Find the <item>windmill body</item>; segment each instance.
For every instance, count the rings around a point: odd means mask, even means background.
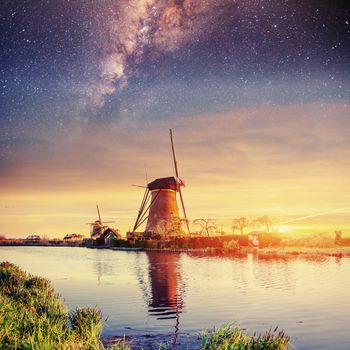
[[[182,181],[178,178],[172,177],[163,178],[157,179],[147,185],[148,190],[151,192],[151,203],[148,216],[146,227],[146,231],[151,232],[158,233],[159,225],[164,221],[173,221],[180,220],[178,207],[176,199],[176,193],[179,191],[180,187],[184,185]]]
[[[172,133],[171,129],[170,131],[171,143],[176,176],[159,178],[147,184],[144,195],[136,220],[133,231],[128,233],[127,236],[129,240],[140,239],[157,238],[166,235],[171,231],[173,235],[180,235],[180,222],[179,208],[177,202],[177,193],[180,195],[181,203],[188,230],[189,231],[184,203],[182,198],[181,189],[184,185],[184,182],[179,178]],[[137,230],[143,223],[147,224],[144,232],[137,232]]]
[[[91,229],[90,233],[91,237],[92,238],[96,239],[97,238],[103,233],[105,228],[99,220],[94,221],[96,222],[89,224],[91,225]]]

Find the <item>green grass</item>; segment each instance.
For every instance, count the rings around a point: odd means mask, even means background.
[[[198,350],[284,350],[288,349],[289,337],[282,331],[277,332],[277,328],[273,331],[269,331],[263,334],[259,335],[250,336],[245,333],[239,327],[224,326],[210,333],[204,332],[201,335],[202,346]]]
[[[105,348],[99,339],[103,326],[102,314],[95,308],[79,308],[74,312],[68,313],[61,298],[55,293],[49,281],[45,279],[27,274],[14,265],[5,262],[0,264],[0,350],[31,350],[62,350],[100,350]],[[109,349],[122,350],[127,350],[128,346],[124,342],[120,342]]]

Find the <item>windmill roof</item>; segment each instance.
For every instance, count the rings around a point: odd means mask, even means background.
[[[163,189],[170,189],[175,191],[179,191],[179,188],[184,185],[183,181],[179,178],[176,178],[172,176],[173,177],[169,177],[159,178],[151,182],[147,185],[147,188],[152,191],[152,190]]]

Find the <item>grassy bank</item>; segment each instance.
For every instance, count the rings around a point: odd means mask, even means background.
[[[102,344],[100,337],[104,322],[101,312],[95,308],[87,308],[79,309],[69,313],[66,309],[62,300],[54,291],[49,281],[43,278],[29,275],[14,265],[4,261],[0,266],[0,350],[30,350],[100,350],[104,349],[125,350],[132,350],[132,343],[128,344],[122,339],[107,346]],[[198,350],[233,350],[237,349],[248,350],[283,350],[288,348],[289,338],[282,332],[270,332],[257,336],[249,336],[240,329],[234,327],[226,326],[212,332],[201,334],[201,344]],[[165,345],[159,345],[151,349],[166,349]]]
[[[6,350],[26,349],[45,350],[53,349],[60,350],[78,349],[83,350],[99,350],[104,348],[99,339],[103,327],[102,314],[94,308],[78,309],[74,312],[68,313],[61,298],[55,293],[48,280],[27,274],[12,264],[5,262],[0,264],[0,350]],[[114,349],[123,349],[122,344],[117,344]]]

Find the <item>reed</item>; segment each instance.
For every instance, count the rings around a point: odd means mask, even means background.
[[[250,336],[238,327],[234,327],[227,325],[210,332],[202,332],[201,337],[201,341],[202,343],[199,350],[287,350],[289,345],[289,338],[283,331],[271,330],[262,334]]]

